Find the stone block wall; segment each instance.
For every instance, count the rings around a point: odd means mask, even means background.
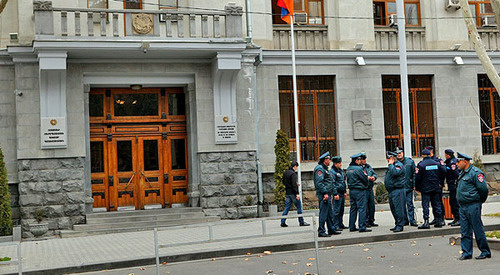
[[[238,207],[244,205],[248,195],[252,198],[252,204],[256,206],[258,193],[257,182],[257,168],[255,151],[249,151],[247,152],[225,152],[203,153],[199,153],[200,173],[200,183],[199,187],[200,197],[200,205],[206,215],[216,215],[222,218],[227,218],[232,219],[239,218],[238,211]]]
[[[80,224],[85,223],[85,202],[92,198],[86,198],[84,192],[84,158],[42,159],[20,160],[18,164],[19,190],[19,200],[23,238],[28,238],[33,237],[29,230],[29,223],[35,223],[34,214],[36,210],[41,209],[44,213],[46,217],[44,221],[49,224],[49,232],[45,235],[58,235],[60,230],[67,229],[72,229],[73,224]]]

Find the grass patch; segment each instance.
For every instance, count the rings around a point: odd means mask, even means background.
[[[11,260],[11,258],[7,257],[2,257],[4,258],[0,257],[0,261],[5,261],[6,262]]]
[[[489,231],[491,232],[486,232],[486,237],[491,238],[495,238],[500,239],[500,231]]]
[[[485,216],[500,217],[500,211],[499,213],[487,214],[485,214]]]

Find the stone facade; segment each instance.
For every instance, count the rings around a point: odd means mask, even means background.
[[[200,173],[200,183],[199,187],[200,197],[200,205],[204,210],[205,214],[210,215],[217,215],[223,218],[238,218],[238,211],[237,207],[244,205],[248,195],[252,198],[252,205],[257,204],[257,168],[255,151],[248,151],[246,152],[225,152],[203,153],[199,153]]]
[[[24,238],[34,237],[29,231],[29,224],[36,222],[34,218],[34,214],[38,209],[42,210],[46,218],[44,222],[48,222],[49,226],[49,231],[46,235],[51,235],[58,234],[60,230],[67,229],[72,229],[73,224],[80,224],[85,223],[85,202],[92,199],[84,196],[84,158],[62,158],[60,159],[42,159],[20,160],[18,165],[19,187],[19,203],[21,207],[21,222]]]

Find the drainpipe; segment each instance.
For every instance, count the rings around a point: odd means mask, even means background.
[[[252,11],[251,4],[251,0],[246,0],[246,23],[247,33],[246,42],[248,43],[252,43],[252,30],[251,13],[251,9]]]
[[[257,165],[258,183],[258,211],[260,217],[263,213],[263,192],[262,173],[260,159],[260,154],[259,145],[260,143],[258,127],[260,118],[260,115],[258,107],[258,102],[257,79],[257,66],[261,63],[262,57],[262,49],[260,49],[259,54],[254,63],[253,70],[254,76],[253,74],[254,82],[254,95],[255,127],[255,132],[256,154]]]

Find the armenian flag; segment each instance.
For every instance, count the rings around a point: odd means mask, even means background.
[[[289,24],[291,24],[291,16],[288,15],[294,15],[294,0],[278,0],[277,5],[282,8],[281,13],[281,19],[288,23]]]

